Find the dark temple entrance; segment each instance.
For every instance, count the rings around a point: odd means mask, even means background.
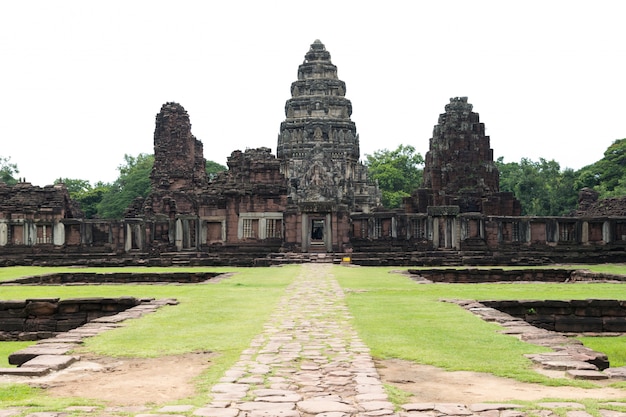
[[[312,219],[311,228],[311,245],[324,245],[324,219]]]
[[[321,213],[318,211],[314,213],[302,213],[302,250],[305,252],[332,252],[332,240],[331,217],[331,213]]]

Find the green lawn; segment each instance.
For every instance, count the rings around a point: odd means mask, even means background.
[[[534,372],[522,354],[543,351],[540,347],[520,342],[515,337],[499,334],[497,325],[483,321],[454,304],[441,302],[441,299],[545,299],[626,298],[626,286],[620,284],[418,284],[403,275],[391,272],[392,268],[373,268],[333,266],[333,273],[345,290],[347,303],[354,317],[354,325],[374,356],[380,358],[399,358],[437,366],[445,369],[487,372],[520,380],[555,385],[592,386],[592,383],[569,380],[551,380]],[[164,285],[33,286],[9,286],[0,288],[0,298],[7,299],[54,297],[130,296],[179,299],[180,305],[166,307],[139,320],[130,321],[125,327],[107,332],[86,342],[84,349],[106,355],[149,357],[198,351],[212,351],[218,353],[211,367],[200,379],[197,398],[189,401],[206,402],[206,391],[239,357],[241,351],[249,346],[251,339],[259,333],[286,287],[302,267],[295,265],[277,268],[181,268],[176,270],[236,271],[235,276],[213,284]],[[50,405],[53,401],[37,390],[24,390],[8,385],[0,387],[0,407],[30,403]],[[73,268],[19,268],[0,268],[0,281],[20,276],[68,270]],[[626,273],[626,266],[611,267],[611,273]],[[135,270],[159,272],[160,268],[131,268]],[[85,271],[112,271],[113,269],[84,268]]]
[[[343,268],[336,271],[336,277],[348,292],[347,301],[360,335],[370,347],[374,356],[381,358],[398,358],[436,366],[450,370],[463,370],[485,372],[529,382],[539,382],[552,385],[556,384],[577,385],[574,381],[549,379],[531,370],[531,362],[524,358],[522,354],[546,351],[541,347],[521,342],[517,338],[497,333],[500,326],[482,321],[455,304],[441,302],[442,299],[545,299],[626,298],[626,286],[617,284],[417,284],[405,276],[390,272],[394,268]]]

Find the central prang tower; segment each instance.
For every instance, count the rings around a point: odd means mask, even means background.
[[[298,78],[291,86],[291,97],[285,104],[286,119],[281,123],[276,155],[281,162],[281,171],[289,181],[289,207],[286,221],[297,221],[300,225],[297,236],[285,236],[288,242],[301,247],[302,251],[314,250],[316,246],[329,251],[342,250],[349,241],[349,214],[357,212],[368,212],[379,205],[380,195],[377,186],[367,179],[367,168],[359,162],[360,155],[359,140],[355,124],[350,118],[352,111],[351,101],[345,98],[346,88],[345,83],[338,79],[336,66],[332,64],[330,54],[320,40],[315,40],[298,69]]]

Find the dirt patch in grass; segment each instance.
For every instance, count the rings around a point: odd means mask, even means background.
[[[118,358],[82,355],[81,360],[66,369],[39,379],[37,385],[43,387],[49,395],[63,397],[73,396],[93,399],[104,402],[112,406],[135,406],[166,403],[194,396],[195,392],[196,378],[208,367],[214,354],[206,352],[154,358]]]
[[[607,399],[617,399],[626,397],[626,391],[607,387],[588,389],[572,387],[550,387],[538,384],[525,383],[488,374],[462,371],[449,372],[433,366],[416,364],[411,362],[393,359],[389,360],[377,361],[378,371],[384,383],[387,383],[413,395],[408,402],[428,403],[433,402],[449,402],[465,404],[505,401],[509,400],[532,401],[548,398],[564,398],[579,399],[584,398]],[[598,384],[608,384],[609,382],[594,381]]]
[[[81,360],[67,369],[39,379],[37,385],[44,387],[49,395],[66,397],[71,396],[89,398],[115,406],[142,406],[148,404],[162,404],[195,396],[196,379],[210,364],[214,354],[208,353],[189,354],[146,359],[102,357],[84,354]],[[570,387],[549,387],[537,384],[524,383],[487,374],[471,372],[448,372],[436,367],[395,360],[376,361],[381,380],[413,395],[407,402],[433,403],[456,403],[469,404],[483,402],[495,402],[511,400],[532,401],[548,398],[580,399],[585,398],[608,399],[620,399],[626,397],[626,391],[608,387],[585,389]]]

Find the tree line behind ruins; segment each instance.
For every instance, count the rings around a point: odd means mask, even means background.
[[[562,169],[557,161],[540,158],[538,162],[525,157],[518,162],[505,162],[502,156],[495,161],[500,173],[500,190],[514,193],[515,197],[522,202],[522,215],[553,216],[567,215],[577,208],[579,190],[586,187],[599,192],[601,198],[626,196],[626,138],[615,141],[604,153],[603,158],[578,170],[568,168]],[[136,156],[125,155],[125,162],[118,167],[119,177],[112,183],[97,182],[93,184],[83,179],[58,178],[55,183],[63,182],[67,187],[71,197],[79,203],[87,218],[121,218],[129,205],[136,197],[146,197],[150,190],[150,174],[155,157],[150,154],[140,154]],[[396,208],[421,184],[424,159],[411,145],[401,145],[394,150],[382,149],[366,155],[364,163],[368,166],[370,178],[378,181],[382,194],[383,205],[388,208]],[[10,185],[17,183],[19,171],[17,164],[11,162],[10,157],[0,157],[0,180]],[[227,168],[217,162],[206,160],[206,171],[210,178]]]

